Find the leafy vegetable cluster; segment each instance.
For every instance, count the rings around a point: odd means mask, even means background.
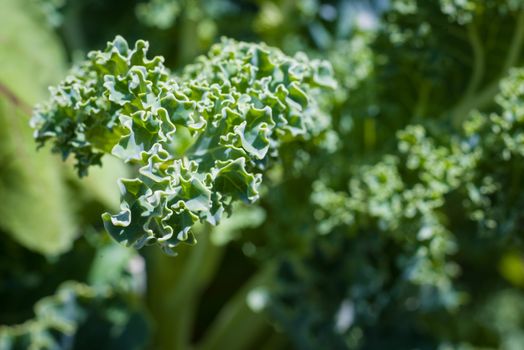
[[[16,52],[0,66],[0,160],[0,195],[8,205],[0,204],[0,231],[6,244],[0,247],[1,300],[9,300],[0,316],[0,349],[49,344],[81,349],[84,337],[100,334],[100,348],[143,347],[147,333],[151,338],[149,348],[174,349],[454,349],[524,349],[524,246],[522,241],[524,128],[524,8],[521,0],[309,0],[305,1],[183,0],[115,1],[0,0],[0,15],[12,33],[30,32],[27,38],[8,41],[8,49],[0,51],[0,58]],[[120,36],[76,66],[62,83],[52,89],[51,99],[38,107],[32,118],[39,144],[48,144],[65,158],[75,157],[79,181],[67,163],[61,166],[46,152],[33,152],[25,104],[45,100],[42,89],[66,76],[60,69],[63,55],[43,23],[57,26],[69,58],[100,47],[117,32],[129,39],[141,37],[153,43],[150,50],[166,58],[147,58],[148,46],[140,40],[131,48]],[[116,209],[117,215],[104,214],[103,224],[116,240],[135,247],[156,243],[169,253],[176,247],[176,260],[155,249],[130,250],[105,241],[99,212]],[[53,317],[32,305],[40,298]],[[195,241],[194,231],[200,243],[192,247],[177,244]],[[222,35],[264,45],[218,38]],[[146,271],[131,274],[144,261]],[[120,187],[121,200],[109,195]],[[144,279],[148,288],[133,286]]]
[[[226,40],[211,48],[209,55],[184,69],[180,76],[171,76],[158,57],[147,59],[147,44],[139,40],[131,50],[122,37],[117,37],[103,52],[90,52],[88,61],[76,68],[62,84],[55,88],[50,102],[38,108],[33,119],[37,140],[42,143],[50,139],[54,141],[53,149],[65,158],[71,153],[75,155],[79,174],[86,175],[89,165],[98,164],[106,152],[138,168],[138,177],[118,181],[122,197],[121,212],[115,215],[103,214],[106,230],[117,240],[139,248],[149,243],[158,243],[168,251],[182,241],[194,242],[190,229],[199,220],[217,225],[223,212],[229,210],[232,201],[254,202],[258,197],[262,174],[276,156],[281,145],[299,138],[311,141],[321,136],[329,125],[329,118],[316,101],[315,94],[334,87],[330,66],[326,62],[310,61],[302,54],[290,59],[275,48]]]

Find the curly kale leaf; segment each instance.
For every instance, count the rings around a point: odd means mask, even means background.
[[[334,235],[342,232],[353,244],[371,232],[380,234],[377,239],[389,250],[391,242],[400,248],[401,253],[395,264],[404,279],[395,282],[399,290],[409,284],[419,288],[418,302],[421,310],[432,310],[436,301],[447,308],[456,310],[460,306],[462,293],[475,294],[470,290],[464,291],[457,281],[468,267],[464,259],[473,259],[485,246],[497,243],[500,250],[506,250],[520,240],[520,228],[524,217],[521,208],[524,201],[521,190],[522,162],[524,155],[524,68],[510,70],[510,75],[500,82],[500,93],[495,97],[496,106],[491,113],[474,112],[464,124],[464,133],[450,137],[433,135],[421,125],[411,125],[398,132],[398,153],[385,155],[377,164],[358,166],[345,189],[334,188],[321,179],[316,182],[311,199],[316,208],[315,215],[320,233]],[[350,299],[357,304],[365,302],[351,294]],[[479,245],[471,248],[471,242],[475,242]],[[431,289],[432,294],[423,294]]]
[[[66,158],[71,154],[75,154],[79,176],[85,175],[90,165],[100,165],[103,154],[110,154],[138,168],[137,177],[119,180],[121,195],[121,211],[115,215],[102,214],[106,229],[117,241],[139,248],[146,244],[158,243],[168,252],[181,241],[194,242],[190,229],[198,220],[216,224],[235,199],[253,203],[258,197],[263,173],[277,156],[281,146],[294,140],[318,142],[329,132],[329,115],[323,111],[321,95],[335,86],[330,65],[321,61],[310,61],[302,53],[289,58],[280,51],[261,44],[249,44],[226,39],[211,48],[209,54],[188,66],[178,75],[173,75],[165,68],[161,57],[147,58],[148,43],[139,40],[131,50],[124,38],[118,37],[103,51],[90,52],[87,60],[75,68],[59,86],[51,89],[51,100],[37,107],[32,120],[36,141],[42,145],[49,140],[53,142],[53,150]]]
[[[40,300],[35,306],[35,317],[21,324],[9,326],[0,326],[0,349],[10,350],[15,349],[54,349],[77,348],[78,344],[90,340],[97,339],[100,348],[130,347],[132,343],[138,348],[146,343],[148,334],[148,325],[146,319],[141,316],[139,308],[133,302],[132,298],[125,291],[107,286],[92,286],[74,281],[67,281],[62,284],[55,293]],[[94,328],[94,332],[89,329]]]

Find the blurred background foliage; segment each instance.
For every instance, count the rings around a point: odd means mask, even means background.
[[[0,349],[218,349],[524,349],[524,248],[523,243],[524,71],[516,68],[523,64],[524,4],[519,0],[69,0],[0,0]],[[300,51],[332,62],[340,86],[329,101],[336,135],[332,146],[321,150],[300,143],[281,154],[281,163],[268,174],[262,200],[255,207],[238,206],[233,215],[216,228],[198,227],[196,247],[181,246],[175,259],[155,249],[130,250],[113,243],[103,231],[99,213],[119,206],[116,179],[128,173],[124,166],[108,158],[86,178],[78,180],[71,164],[35,147],[28,123],[32,106],[47,97],[47,87],[61,80],[68,68],[89,50],[103,48],[117,33],[129,40],[149,39],[153,53],[165,56],[167,66],[177,71],[224,36],[247,41],[264,41],[289,53]]]

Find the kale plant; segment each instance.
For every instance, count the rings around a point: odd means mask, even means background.
[[[37,141],[42,144],[49,140],[54,141],[53,149],[65,158],[74,153],[79,176],[86,175],[90,165],[100,165],[102,156],[108,153],[137,168],[136,178],[120,179],[121,211],[116,215],[103,214],[105,228],[116,240],[139,248],[149,243],[159,243],[167,252],[181,241],[194,242],[191,228],[198,220],[217,225],[224,211],[229,212],[233,201],[253,202],[258,199],[262,175],[278,155],[281,146],[298,139],[321,143],[330,125],[329,116],[321,107],[316,96],[335,87],[329,63],[309,60],[299,53],[293,58],[265,45],[249,44],[226,39],[210,49],[208,56],[199,58],[196,63],[188,66],[178,75],[173,75],[163,66],[161,57],[147,58],[148,43],[139,40],[131,50],[124,38],[118,37],[102,52],[91,52],[87,61],[74,68],[70,76],[54,89],[51,102],[38,107],[32,120]]]
[[[521,233],[524,220],[524,67],[524,6],[521,0],[136,0],[128,1],[70,0],[60,1],[0,0],[0,18],[11,32],[0,29],[0,38],[8,38],[8,49],[0,51],[0,158],[5,166],[0,173],[0,231],[5,243],[0,249],[0,301],[0,349],[84,349],[94,338],[101,348],[206,349],[524,349],[524,246]],[[38,146],[49,149],[35,152],[29,129],[29,111],[36,104],[30,121]],[[67,74],[62,69],[66,58],[73,67]],[[40,89],[52,85],[48,100]],[[49,150],[62,156],[63,164],[50,154]]]

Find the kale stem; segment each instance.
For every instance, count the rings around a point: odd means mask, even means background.
[[[510,45],[510,49],[507,56],[504,67],[502,71],[503,75],[507,74],[507,71],[511,68],[516,64],[521,52],[524,41],[524,11],[521,11],[517,20],[517,26],[515,31],[514,36]]]
[[[234,350],[253,349],[254,343],[268,328],[268,324],[263,313],[258,313],[251,310],[246,301],[248,293],[255,287],[267,284],[271,276],[274,267],[271,263],[260,269],[245,285],[235,296],[231,298],[216,317],[199,346],[196,347],[197,350],[206,350],[223,349]]]
[[[172,350],[186,350],[191,348],[191,339],[198,302],[201,294],[213,276],[218,266],[224,249],[211,243],[209,237],[209,232],[202,232],[199,236],[199,243],[194,247],[180,247],[177,251],[180,255],[174,258],[167,256],[157,249],[150,254],[148,261],[148,305],[156,326],[156,333],[154,337],[154,347],[159,349]],[[203,231],[210,231],[209,227],[207,226]]]
[[[479,34],[474,22],[472,22],[467,25],[468,37],[472,47],[473,52],[474,62],[473,71],[465,93],[465,98],[468,99],[475,93],[484,75],[485,63],[484,49],[481,42]]]
[[[491,103],[499,90],[499,83],[508,73],[511,68],[516,65],[521,54],[523,43],[524,45],[524,11],[521,11],[518,17],[513,37],[502,69],[498,78],[493,81],[482,90],[476,94],[461,100],[448,114],[451,118],[455,127],[460,128],[465,119],[469,116],[468,112],[474,109],[480,109],[484,108]]]

